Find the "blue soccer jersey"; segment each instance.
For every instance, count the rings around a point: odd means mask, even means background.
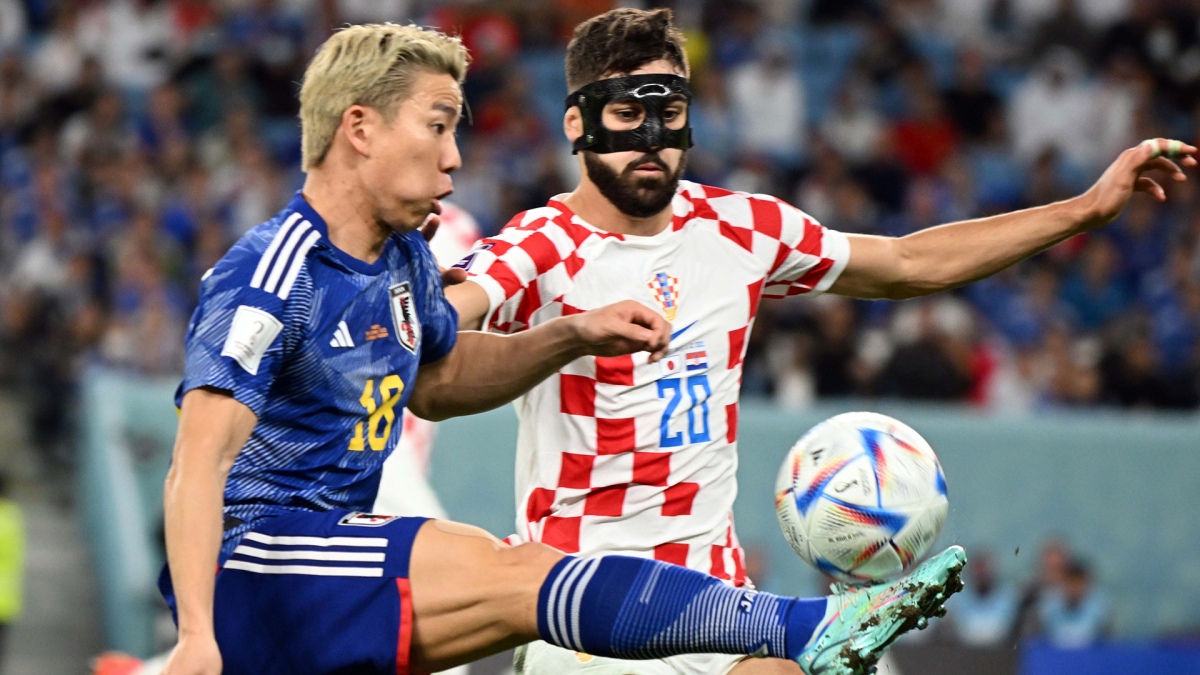
[[[382,464],[400,436],[400,420],[419,366],[442,359],[455,345],[458,315],[443,295],[438,268],[421,234],[391,235],[380,258],[370,265],[343,252],[331,245],[324,222],[299,193],[280,214],[245,234],[202,281],[199,301],[186,336],[186,369],[176,397],[178,406],[187,391],[204,386],[227,391],[257,414],[257,424],[231,470],[225,492],[225,516],[230,524],[221,558],[226,559],[239,538],[262,516],[294,511],[369,510],[377,494]]]

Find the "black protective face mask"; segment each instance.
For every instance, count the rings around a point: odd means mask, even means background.
[[[600,154],[625,151],[643,151],[653,148],[675,148],[686,150],[692,146],[690,119],[681,129],[668,129],[662,116],[668,104],[681,99],[690,103],[691,95],[686,77],[670,74],[648,74],[624,76],[600,80],[582,87],[567,97],[565,103],[567,110],[576,105],[580,108],[583,122],[583,135],[573,143],[573,154],[585,149]],[[642,124],[635,129],[623,131],[609,130],[603,123],[603,109],[611,102],[639,103],[646,113]]]

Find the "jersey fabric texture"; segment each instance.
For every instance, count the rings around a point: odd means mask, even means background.
[[[400,436],[400,420],[419,367],[445,357],[456,343],[457,315],[442,293],[439,271],[420,233],[390,236],[378,261],[368,264],[333,247],[321,217],[298,194],[278,216],[244,235],[201,282],[199,303],[187,331],[185,376],[177,392],[177,406],[188,391],[205,386],[225,391],[254,411],[258,421],[229,473],[224,497],[226,530],[220,556],[213,618],[227,673],[270,675],[341,672],[406,674],[412,626],[407,577],[410,548],[423,519],[367,515],[376,497],[382,465]],[[164,569],[159,586],[173,612],[176,605],[169,570]]]
[[[672,324],[672,341],[666,358],[649,364],[646,355],[578,359],[517,401],[520,424],[516,478],[517,540],[542,542],[566,552],[586,555],[613,553],[655,558],[706,572],[737,585],[745,584],[744,557],[733,528],[732,509],[736,493],[738,395],[747,340],[761,298],[819,294],[832,286],[849,260],[848,238],[824,227],[799,210],[772,197],[735,192],[682,181],[674,199],[672,224],[659,234],[641,237],[609,233],[581,220],[557,197],[546,206],[519,214],[496,237],[485,239],[460,263],[491,300],[484,327],[500,333],[515,333],[553,318],[635,298],[662,313]]]
[[[378,489],[381,466],[398,441],[401,415],[419,366],[442,359],[455,345],[458,315],[442,294],[440,273],[420,233],[390,236],[379,259],[368,265],[329,244],[326,224],[299,194],[273,219],[245,234],[204,279],[187,334],[185,375],[176,395],[179,406],[185,393],[200,386],[226,390],[256,413],[258,422],[229,474],[225,495],[225,516],[241,522],[227,531],[223,556],[261,516],[290,511],[371,510]]]

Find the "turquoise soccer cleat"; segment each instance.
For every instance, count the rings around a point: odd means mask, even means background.
[[[930,617],[945,615],[944,602],[964,587],[959,575],[967,560],[963,547],[952,546],[919,566],[908,575],[895,581],[854,588],[841,583],[830,586],[835,595],[826,617],[810,642],[796,660],[807,675],[866,675],[875,671],[875,664],[886,650],[899,636],[913,628],[924,629]]]

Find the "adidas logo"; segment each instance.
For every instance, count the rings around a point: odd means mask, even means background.
[[[354,342],[351,337],[348,327],[345,321],[340,321],[332,339],[331,338],[330,345],[337,348],[351,348],[355,346]]]

